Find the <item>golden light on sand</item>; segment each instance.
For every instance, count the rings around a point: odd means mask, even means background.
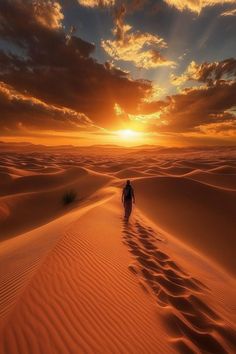
[[[0,143],[1,159],[0,184],[0,280],[0,315],[3,325],[0,332],[0,354],[41,353],[42,341],[44,347],[43,354],[51,354],[53,348],[59,348],[60,353],[80,353],[82,348],[84,353],[208,353],[236,353],[235,336],[236,331],[234,307],[235,303],[235,258],[236,152],[235,147],[187,148],[165,148],[158,146],[137,146],[137,142],[148,141],[149,133],[127,124],[113,131],[101,131],[100,141],[106,139],[112,144],[89,146],[50,146],[21,143]],[[135,204],[123,203],[122,192],[126,179],[131,179]],[[125,206],[128,210],[130,219],[124,218]],[[54,296],[59,292],[67,296]]]

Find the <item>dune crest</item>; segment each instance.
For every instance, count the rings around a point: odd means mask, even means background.
[[[185,270],[181,267],[165,252],[161,251],[161,244],[165,241],[156,233],[153,228],[147,225],[139,218],[132,224],[124,222],[123,229],[124,240],[132,254],[135,255],[136,260],[130,267],[131,272],[138,276],[141,280],[141,286],[143,280],[147,285],[161,310],[164,324],[169,332],[170,340],[174,347],[181,352],[194,352],[227,353],[230,348],[236,348],[236,329],[231,323],[231,327],[221,316],[219,310],[213,310],[211,306],[207,304],[206,296],[211,292],[208,286],[198,279],[193,277]]]
[[[231,191],[204,184],[191,178],[181,177],[167,177],[155,177],[135,180],[134,184],[140,199],[140,207],[148,217],[154,220],[158,220],[159,225],[167,231],[176,236],[181,240],[194,247],[221,264],[234,275],[236,268],[236,260],[234,256],[236,245],[235,235],[236,197],[236,191]]]
[[[95,147],[79,149],[22,145],[22,153],[18,152],[17,144],[2,145],[0,171],[3,177],[0,182],[0,229],[1,233],[0,252],[0,348],[1,354],[102,353],[148,353],[152,354],[197,353],[225,354],[236,352],[235,271],[235,238],[236,194],[235,186],[236,150],[231,148],[197,150],[193,149],[163,149],[159,147],[124,149],[117,147]],[[131,179],[136,195],[136,202],[129,223],[124,221],[121,200],[121,190],[127,178]],[[63,204],[63,194],[73,190],[77,195],[67,205]]]

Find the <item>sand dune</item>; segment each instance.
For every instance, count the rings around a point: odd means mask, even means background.
[[[227,165],[222,165],[224,166],[219,166],[209,170],[209,172],[212,172],[224,174],[234,174],[235,176],[236,172],[236,167],[234,167]]]
[[[154,307],[152,302],[147,301],[146,296],[128,269],[129,259],[128,253],[122,244],[120,234],[121,224],[120,219],[112,204],[103,206],[88,211],[85,216],[77,220],[79,214],[69,218],[71,224],[64,229],[63,235],[52,249],[52,244],[48,245],[48,253],[42,264],[31,266],[31,274],[30,279],[22,279],[21,298],[18,293],[14,301],[18,301],[10,315],[2,333],[2,352],[4,353],[28,350],[28,341],[35,352],[75,352],[100,353],[123,352],[153,352],[157,345],[163,352],[167,349],[170,353],[173,352],[169,343],[158,339],[155,334],[158,329],[152,313]],[[107,227],[107,216],[115,226],[111,237],[111,229]],[[40,236],[48,234],[48,230],[43,228]],[[100,237],[96,237],[98,228],[100,231]],[[95,217],[96,223],[90,224]],[[54,221],[55,232],[58,228]],[[50,341],[47,334],[50,333]]]
[[[109,177],[87,171],[83,169],[76,168],[59,174],[23,177],[12,182],[8,187],[4,188],[3,193],[8,190],[10,195],[0,197],[0,209],[2,212],[0,216],[0,231],[2,239],[11,236],[24,232],[42,224],[60,215],[66,211],[62,201],[63,195],[68,191],[73,190],[77,192],[77,205],[83,203],[90,196],[109,181]],[[35,191],[32,190],[35,182]]]
[[[206,183],[213,186],[224,188],[222,189],[236,190],[236,173],[234,174],[228,174],[214,173],[207,171],[195,170],[191,172],[184,176],[195,180],[201,182]]]
[[[76,180],[82,176],[87,174],[86,170],[82,168],[74,167],[75,168],[70,168],[66,170],[54,173],[46,174],[36,174],[28,176],[23,176],[20,178],[16,179],[4,187],[3,195],[12,194],[22,193],[27,192],[34,192],[39,190],[43,191],[44,190],[49,190],[53,188],[55,189],[59,186],[69,184],[74,180]]]
[[[144,279],[147,287],[150,289],[160,308],[163,309],[163,321],[170,334],[174,336],[172,342],[174,346],[180,353],[195,352],[225,353],[227,349],[234,348],[236,343],[235,332],[220,316],[218,310],[215,310],[211,303],[206,301],[206,296],[209,292],[209,287],[194,277],[190,275],[189,268],[185,270],[175,261],[168,251],[163,251],[162,240],[158,237],[153,228],[139,220],[132,224],[124,224],[123,230],[125,241],[129,248],[131,253],[136,256],[136,262],[130,266],[131,271],[142,280]]]
[[[127,169],[122,169],[119,171],[113,174],[117,177],[122,179],[129,178],[138,177],[142,177],[146,175],[146,173],[144,172],[139,171],[133,168],[125,168]]]
[[[117,147],[73,149],[69,147],[46,147],[21,144],[21,154],[16,144],[2,144],[0,171],[0,353],[7,354],[95,353],[99,354],[122,353],[149,354],[199,353],[224,354],[236,352],[235,272],[236,246],[235,235],[236,201],[235,179],[236,153],[234,149],[182,149],[163,149],[152,147],[124,149]],[[132,179],[136,195],[136,205],[129,223],[124,221],[121,200],[121,189],[127,177]],[[62,202],[62,197],[69,189],[78,192],[74,202],[65,206]]]
[[[182,175],[187,173],[191,171],[191,168],[190,167],[180,166],[174,166],[170,167],[167,167],[163,168],[162,166],[161,171],[164,172],[165,174],[174,175]]]
[[[135,187],[139,196],[139,208],[154,220],[158,220],[159,225],[182,240],[200,250],[207,256],[208,255],[221,263],[230,271],[235,274],[236,266],[236,261],[234,254],[236,247],[235,232],[236,202],[236,192],[220,189],[185,178],[161,177],[152,177],[154,178],[139,179],[134,182]]]

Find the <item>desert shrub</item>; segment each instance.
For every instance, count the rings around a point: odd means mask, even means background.
[[[70,191],[66,191],[62,198],[62,201],[64,205],[67,205],[74,202],[77,196],[77,193],[75,191],[71,190]]]

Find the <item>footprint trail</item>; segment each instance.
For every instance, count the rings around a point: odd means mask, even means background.
[[[200,281],[192,276],[175,262],[168,254],[161,249],[163,245],[163,239],[157,235],[153,228],[146,225],[141,218],[137,218],[131,223],[123,222],[123,240],[132,254],[135,260],[129,267],[129,270],[136,275],[139,279],[140,284],[144,290],[152,294],[160,311],[164,324],[168,331],[170,340],[177,351],[182,354],[193,353],[205,353],[224,354],[236,352],[236,330],[215,312],[208,304],[204,302],[204,294],[211,290]]]

